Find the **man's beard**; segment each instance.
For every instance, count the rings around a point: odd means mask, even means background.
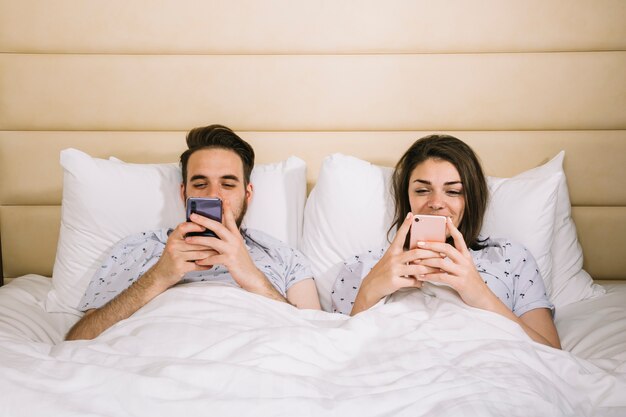
[[[244,217],[247,211],[248,206],[247,201],[248,200],[244,198],[240,209],[240,213],[238,217],[237,215],[236,221],[237,227],[240,228]]]

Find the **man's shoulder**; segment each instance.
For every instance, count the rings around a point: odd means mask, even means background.
[[[150,241],[156,241],[165,244],[171,231],[171,229],[164,228],[166,229],[159,229],[136,233],[129,235],[117,242],[116,247],[124,246],[133,246],[141,244]]]
[[[264,252],[274,259],[281,259],[285,260],[290,258],[302,260],[307,263],[309,262],[307,257],[299,250],[295,247],[288,244],[262,231],[255,229],[245,228],[247,229],[242,229],[242,234],[249,249],[255,248]]]
[[[245,240],[251,255],[256,264],[262,259],[266,262],[271,259],[271,263],[277,266],[279,265],[286,268],[292,272],[297,269],[299,274],[309,277],[311,276],[310,265],[310,260],[300,251],[294,247],[262,231],[248,228],[249,229],[242,229],[242,234]],[[261,251],[264,255],[259,257]]]
[[[253,243],[257,245],[261,246],[269,250],[277,248],[295,249],[286,243],[262,231],[257,229],[247,228],[242,228],[242,234],[244,238],[248,244]]]

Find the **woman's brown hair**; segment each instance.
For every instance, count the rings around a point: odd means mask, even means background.
[[[395,212],[393,222],[389,230],[398,229],[402,223],[407,213],[411,211],[409,199],[409,179],[416,166],[429,159],[443,160],[452,164],[457,170],[460,176],[465,203],[465,207],[461,222],[458,227],[468,247],[477,251],[483,247],[479,238],[488,198],[488,190],[485,177],[478,157],[466,143],[450,135],[434,134],[419,139],[405,152],[396,165],[392,179],[392,190],[395,203]],[[453,243],[451,239],[447,243]]]

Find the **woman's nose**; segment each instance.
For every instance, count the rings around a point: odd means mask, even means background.
[[[440,195],[436,193],[433,193],[428,201],[428,207],[432,209],[436,210],[444,208],[444,203],[442,198],[440,198]]]

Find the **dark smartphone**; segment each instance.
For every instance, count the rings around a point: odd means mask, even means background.
[[[188,223],[190,220],[190,216],[193,212],[221,223],[222,221],[222,201],[218,198],[201,198],[191,197],[187,199],[186,212],[186,216]],[[202,232],[190,232],[185,236],[194,236],[219,237],[212,231],[208,229]]]

